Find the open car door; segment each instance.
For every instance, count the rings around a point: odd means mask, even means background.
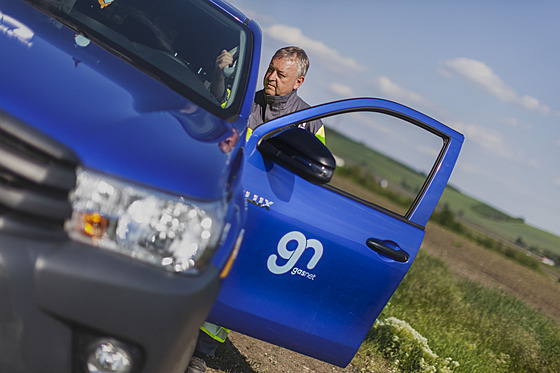
[[[261,126],[254,131],[246,146],[247,159],[242,180],[249,209],[244,240],[235,263],[209,316],[208,321],[339,366],[346,366],[352,359],[367,333],[409,269],[417,254],[424,236],[424,228],[446,186],[463,142],[463,136],[442,124],[410,108],[385,100],[365,98],[347,100],[321,105],[282,117]],[[358,136],[367,144],[380,145],[378,150],[369,152],[365,147],[341,137],[332,151],[344,166],[336,169],[330,152],[310,133],[297,128],[299,124],[320,118],[328,127]],[[327,132],[327,147],[335,139]],[[424,137],[432,146],[425,152]],[[396,149],[397,155],[386,155]],[[426,162],[425,155],[432,159]]]

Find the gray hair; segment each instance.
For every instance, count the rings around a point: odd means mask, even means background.
[[[285,47],[280,49],[276,52],[272,58],[273,60],[277,58],[284,59],[293,60],[295,59],[298,66],[298,76],[305,76],[309,68],[310,63],[307,55],[305,51],[298,47],[294,46]]]

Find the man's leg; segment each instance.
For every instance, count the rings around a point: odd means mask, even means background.
[[[206,370],[208,358],[214,356],[217,347],[226,340],[230,330],[211,323],[205,322],[200,329],[194,353],[187,369],[186,373],[204,373]]]

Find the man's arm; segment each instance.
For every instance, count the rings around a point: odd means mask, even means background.
[[[212,82],[210,92],[222,103],[227,102],[228,94],[226,84],[226,79],[223,72],[224,68],[231,65],[233,62],[233,55],[227,51],[223,50],[220,55],[218,55],[216,59]]]

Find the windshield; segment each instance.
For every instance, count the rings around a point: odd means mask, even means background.
[[[247,86],[252,48],[251,34],[242,23],[205,1],[195,0],[29,0],[92,39],[125,58],[138,67],[202,107],[224,119],[234,120],[239,112]],[[222,70],[216,68],[216,59],[226,50],[231,56],[231,63]]]

